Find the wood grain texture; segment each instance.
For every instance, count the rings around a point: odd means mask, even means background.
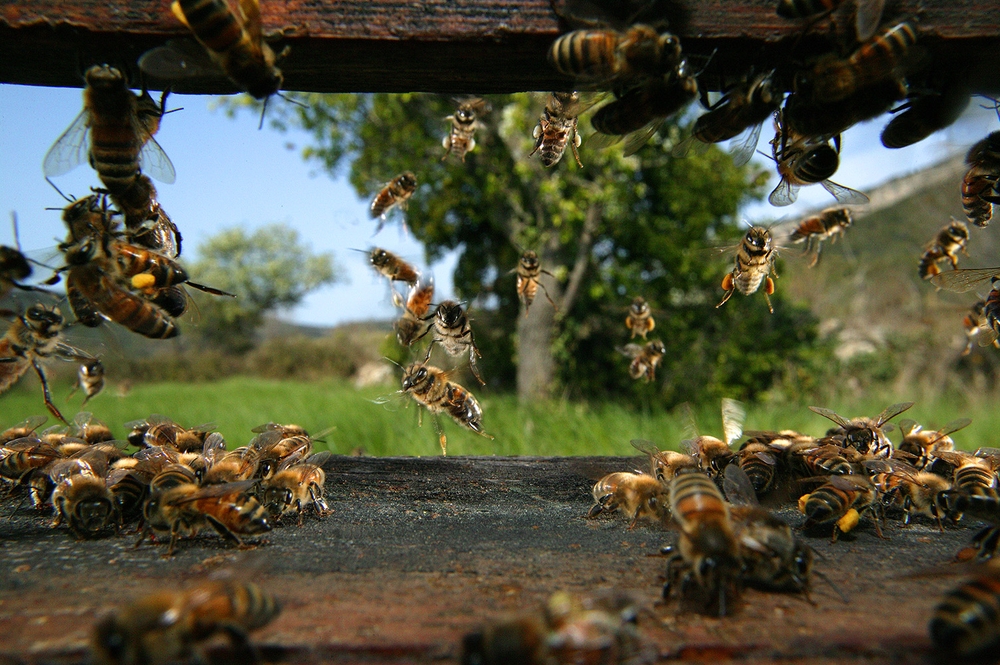
[[[551,70],[544,57],[554,37],[570,28],[547,0],[289,0],[279,3],[262,0],[265,33],[292,49],[281,65],[288,90],[327,92],[419,91],[491,93],[572,88],[573,82]],[[82,71],[92,64],[107,62],[129,70],[135,81],[138,77],[134,62],[145,50],[188,34],[170,13],[168,0],[134,0],[110,3],[100,0],[5,0],[0,6],[0,82],[82,87]],[[669,4],[669,29],[680,36],[687,54],[701,56],[707,87],[715,87],[753,63],[761,66],[785,61],[815,38],[802,39],[804,24],[777,17],[774,0],[680,0]],[[884,21],[917,20],[923,46],[941,66],[958,66],[990,57],[981,69],[995,73],[1000,43],[1000,4],[992,0],[902,0],[888,3]],[[179,92],[226,93],[235,91],[217,82],[186,82],[172,86]],[[849,6],[831,20],[812,24],[811,33],[830,34],[831,24],[845,26],[851,15]]]

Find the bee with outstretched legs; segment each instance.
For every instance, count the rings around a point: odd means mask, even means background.
[[[84,393],[84,399],[81,404],[81,408],[92,398],[96,396],[103,390],[105,383],[105,370],[103,365],[99,358],[95,358],[92,360],[81,363],[77,375],[77,381],[68,396],[72,396],[77,390],[82,389]]]
[[[433,279],[428,279],[411,288],[405,304],[403,315],[394,323],[397,339],[400,345],[408,347],[424,336],[432,324],[427,320],[434,291]]]
[[[734,269],[723,278],[722,289],[727,292],[716,307],[720,307],[727,302],[735,291],[748,295],[754,294],[763,284],[765,297],[770,313],[774,311],[768,296],[774,292],[774,283],[771,274],[777,277],[773,264],[778,255],[770,232],[766,227],[753,226],[746,233],[736,248]]]
[[[633,529],[640,518],[648,518],[658,522],[665,516],[667,489],[655,476],[642,473],[616,472],[604,476],[593,486],[592,491],[595,503],[587,514],[587,518],[594,518],[604,512],[620,511],[629,521],[629,530]]]
[[[519,260],[518,266],[511,272],[517,272],[516,287],[518,296],[525,309],[526,317],[539,288],[540,288],[554,309],[558,312],[558,307],[549,294],[546,287],[540,281],[540,276],[544,274],[554,278],[553,274],[546,270],[541,268],[537,253],[531,250],[525,250]]]
[[[985,315],[986,300],[979,300],[971,306],[968,314],[963,319],[963,328],[967,338],[966,345],[961,354],[963,356],[969,355],[974,347],[975,343],[980,341],[980,335],[986,330],[991,330]],[[991,344],[996,348],[1000,349],[1000,342],[994,334],[992,341],[987,340],[985,344],[980,343],[981,346],[987,346]]]
[[[434,335],[425,355],[424,364],[429,360],[434,344],[440,344],[449,356],[459,356],[467,353],[469,357],[469,367],[472,373],[481,385],[486,385],[479,373],[476,363],[476,358],[481,356],[474,339],[468,316],[460,303],[448,300],[439,304],[436,310],[430,330],[434,330]]]
[[[946,258],[954,270],[958,270],[958,259],[957,255],[960,251],[967,256],[966,245],[969,239],[969,230],[966,223],[952,219],[950,223],[944,226],[927,246],[919,264],[919,273],[922,279],[928,279],[941,273],[938,263]]]
[[[438,414],[445,413],[459,425],[491,440],[492,436],[482,430],[482,408],[476,398],[462,386],[451,381],[447,373],[439,368],[422,363],[413,363],[404,369],[401,392],[408,394],[420,405],[431,413],[443,455],[447,452],[447,439],[438,419]]]
[[[779,0],[777,7],[777,14],[784,18],[793,20],[819,17],[832,12],[844,3],[844,0]],[[855,25],[858,40],[863,41],[872,37],[877,29],[880,22],[886,0],[857,0],[856,6]]]
[[[889,457],[893,449],[892,444],[885,435],[886,423],[893,418],[912,407],[915,402],[907,402],[894,404],[888,407],[876,418],[860,417],[852,419],[846,419],[829,409],[811,406],[810,410],[829,419],[844,429],[838,436],[843,436],[843,446],[853,448],[862,454],[868,454],[878,457]]]
[[[388,279],[392,293],[393,305],[402,306],[402,299],[396,291],[393,283],[397,281],[403,282],[412,287],[417,285],[420,276],[418,271],[410,264],[397,255],[384,249],[375,247],[368,254],[370,263],[377,272]]]
[[[157,192],[150,179],[142,173],[125,192],[110,195],[114,202],[122,212],[125,223],[125,236],[128,242],[153,250],[169,258],[177,258],[182,252],[182,237],[180,231],[157,200]]]
[[[577,129],[579,115],[586,107],[581,101],[579,92],[552,92],[535,128],[532,133],[535,143],[533,150],[529,153],[529,158],[539,151],[541,163],[546,167],[552,167],[562,159],[568,145],[571,149],[578,167],[583,167],[577,150],[582,141]]]
[[[124,193],[135,183],[141,171],[166,183],[175,182],[175,172],[169,159],[152,137],[159,125],[158,118],[163,109],[156,109],[156,122],[151,122],[147,114],[142,115],[138,96],[131,92],[121,71],[107,65],[96,65],[85,71],[84,110],[46,154],[42,169],[48,178],[68,173],[86,158],[98,174],[107,190],[115,195]]]
[[[395,207],[401,210],[405,210],[411,197],[415,191],[417,186],[416,176],[408,171],[395,177],[383,186],[373,199],[370,206],[369,214],[372,219],[379,218],[375,234],[380,232],[391,209]],[[377,249],[372,251],[371,261],[374,267],[382,274],[386,274],[376,262],[375,253]],[[390,267],[390,263],[385,263],[386,268]]]
[[[50,413],[64,423],[69,424],[52,401],[48,382],[42,363],[51,358],[79,362],[89,362],[94,360],[93,356],[64,342],[62,338],[65,321],[58,307],[49,307],[38,303],[27,308],[23,315],[17,315],[4,337],[0,339],[0,392],[7,390],[32,366],[38,376],[42,387],[44,403]]]
[[[958,293],[967,292],[987,283],[991,283],[991,289],[984,301],[978,331],[975,336],[980,346],[987,346],[995,342],[1000,334],[1000,289],[997,284],[1000,279],[1000,268],[986,268],[982,269],[960,269],[941,273],[932,277],[930,281],[939,288]]]
[[[482,124],[479,118],[490,110],[490,106],[484,99],[477,97],[467,97],[460,99],[456,99],[458,106],[453,114],[446,116],[445,120],[450,122],[449,133],[443,138],[442,143],[445,153],[440,161],[445,161],[449,156],[454,155],[464,163],[467,154],[476,148],[475,132]]]
[[[807,217],[798,224],[789,237],[789,243],[805,243],[804,254],[812,254],[813,258],[810,263],[810,267],[814,267],[819,261],[823,242],[828,239],[834,244],[838,236],[843,235],[853,222],[851,211],[846,208],[829,208],[815,215]]]
[[[279,613],[280,605],[272,595],[253,582],[230,580],[206,580],[182,590],[160,591],[145,596],[101,618],[94,626],[91,637],[91,648],[97,665],[162,665],[196,657],[203,662],[207,660],[198,645],[216,634],[226,633],[233,645],[250,656],[247,660],[254,662],[260,659],[248,638],[249,633],[270,623]]]
[[[640,335],[645,340],[648,333],[653,331],[655,327],[655,320],[652,315],[652,311],[645,299],[640,296],[636,296],[629,308],[625,321],[626,326],[630,333],[630,339]]]
[[[642,380],[646,383],[654,382],[656,369],[662,361],[666,351],[664,344],[659,340],[652,340],[643,345],[631,343],[618,349],[620,353],[632,359],[629,366],[629,375],[636,380]]]
[[[987,226],[992,217],[993,205],[1000,203],[1000,131],[995,131],[972,146],[966,156],[966,163],[969,168],[963,178],[961,185],[961,197],[963,208],[970,223],[980,227]]]

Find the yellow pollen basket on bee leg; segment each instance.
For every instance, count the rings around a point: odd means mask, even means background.
[[[132,287],[141,290],[148,289],[154,286],[156,279],[151,273],[140,273],[132,277],[131,281]]]
[[[805,494],[798,499],[798,509],[801,513],[805,514],[805,507],[806,503],[811,495],[812,494]]]
[[[847,511],[847,513],[837,521],[837,526],[842,533],[847,533],[858,525],[860,518],[858,511],[852,508]]]

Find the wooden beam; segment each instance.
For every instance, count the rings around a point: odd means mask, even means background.
[[[569,29],[548,0],[287,0],[283,3],[261,0],[265,32],[292,49],[281,64],[288,90],[327,92],[418,91],[491,93],[572,88],[575,82],[556,73],[546,62],[546,51],[555,37]],[[170,12],[168,0],[5,0],[0,7],[0,82],[55,86],[82,86],[82,71],[92,64],[106,62],[128,69],[136,81],[135,61],[145,50],[188,34]],[[853,3],[849,3],[830,20],[815,22],[804,37],[802,22],[784,20],[775,13],[776,0],[677,0],[669,4],[670,29],[681,38],[684,51],[708,63],[702,78],[707,87],[718,87],[724,79],[740,75],[751,63],[761,66],[785,63],[827,39],[833,25],[845,31]],[[996,91],[1000,59],[1000,4],[994,0],[901,0],[889,3],[884,18],[887,23],[910,18],[919,24],[920,42],[934,67],[970,70],[975,90]],[[173,86],[177,92],[224,93],[235,92],[220,85],[185,82]]]

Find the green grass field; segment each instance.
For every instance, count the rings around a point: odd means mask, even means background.
[[[124,423],[160,413],[187,427],[212,422],[225,437],[231,448],[244,444],[253,436],[251,428],[269,421],[299,424],[314,432],[333,427],[325,439],[330,450],[345,454],[359,447],[372,456],[424,456],[441,454],[429,416],[418,428],[417,408],[410,398],[393,394],[392,387],[357,389],[343,381],[309,383],[269,381],[252,378],[235,378],[215,383],[137,385],[124,397],[117,396],[113,386],[91,401],[85,408],[110,426],[117,437],[125,437]],[[636,452],[628,443],[633,438],[649,439],[662,448],[677,448],[684,435],[683,417],[677,412],[657,411],[645,412],[614,403],[590,404],[555,401],[519,406],[514,395],[480,394],[486,431],[495,437],[493,441],[458,428],[449,418],[442,419],[452,455],[630,455]],[[1000,416],[991,397],[981,396],[918,403],[904,415],[930,426],[939,426],[958,417],[970,416],[974,423],[954,437],[961,448],[999,446]],[[819,436],[833,424],[802,406],[752,405],[748,410],[745,429],[793,429]],[[0,397],[0,430],[34,415],[46,414],[37,381],[28,378]],[[891,402],[910,400],[908,396],[820,404],[845,416],[876,415]],[[721,424],[717,405],[698,408],[696,415],[702,433],[720,436]],[[71,421],[81,400],[80,393],[67,400],[68,386],[55,386],[54,401]],[[390,397],[386,405],[375,404],[373,400]],[[43,427],[56,424],[52,417]],[[889,438],[899,439],[898,431]]]

